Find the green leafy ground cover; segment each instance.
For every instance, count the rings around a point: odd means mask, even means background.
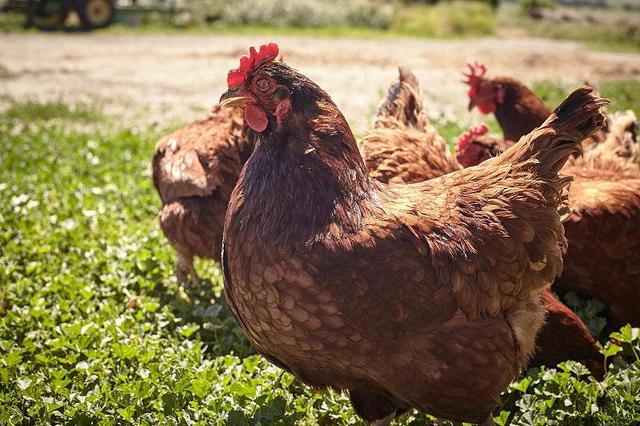
[[[608,111],[622,111],[630,109],[635,111],[636,115],[640,114],[640,79],[634,80],[605,80],[599,82],[593,86],[599,91],[600,95],[612,100],[612,104],[608,107]],[[536,81],[532,86],[532,89],[545,103],[548,107],[552,108],[558,105],[577,85],[571,86],[547,80]]]
[[[210,261],[196,265],[205,279],[201,285],[181,288],[173,276],[174,256],[155,222],[160,203],[150,181],[150,155],[155,141],[168,129],[120,130],[99,112],[85,106],[15,102],[0,118],[0,319],[0,425],[51,424],[129,424],[326,425],[361,424],[343,395],[332,393],[318,394],[256,355],[231,318],[222,294],[221,270]],[[610,355],[608,373],[599,383],[580,365],[569,361],[556,369],[532,370],[520,377],[504,395],[504,404],[495,414],[498,425],[631,425],[640,423],[640,340],[637,329],[625,328],[614,336],[618,344],[606,343],[605,352]],[[580,312],[590,317],[596,330],[601,322],[599,307],[572,297]],[[433,425],[431,418],[407,414],[395,423],[402,425]],[[461,128],[454,123],[437,123],[450,140]]]

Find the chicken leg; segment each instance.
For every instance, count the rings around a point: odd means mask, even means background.
[[[197,273],[193,264],[193,257],[189,257],[179,253],[177,257],[176,275],[177,281],[181,284],[185,284],[189,282],[188,276],[190,276],[191,281],[195,284],[199,284],[200,279]]]
[[[392,423],[391,422],[395,416],[395,412],[385,417],[386,418],[376,420],[371,422],[371,426],[388,426]]]
[[[478,426],[496,426],[494,421],[492,415],[490,415]]]

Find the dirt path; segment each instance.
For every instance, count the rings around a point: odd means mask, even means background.
[[[106,113],[121,117],[123,121],[144,119],[153,121],[188,120],[198,117],[216,101],[224,89],[227,69],[237,66],[239,57],[249,46],[267,41],[264,37],[244,36],[173,35],[127,36],[97,34],[11,34],[0,36],[0,71],[4,67],[8,72],[0,73],[0,95],[8,95],[15,99],[63,100],[71,102],[101,102]],[[279,43],[287,61],[316,81],[330,93],[358,131],[365,128],[387,86],[396,76],[396,66],[403,63],[412,67],[422,84],[430,114],[462,118],[465,114],[466,96],[458,75],[467,60],[480,60],[487,64],[492,75],[503,73],[519,77],[526,82],[546,78],[574,84],[587,79],[596,83],[603,78],[640,78],[640,54],[621,54],[593,52],[576,43],[521,38],[512,40],[489,38],[460,41],[401,39],[345,39],[290,37],[267,37]]]

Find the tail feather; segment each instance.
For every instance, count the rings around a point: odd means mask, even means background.
[[[418,80],[409,68],[402,66],[399,69],[399,77],[398,81],[389,87],[386,98],[378,110],[378,115],[374,127],[377,128],[414,128],[420,130],[424,130],[428,123],[425,115],[423,111],[423,100],[420,91]]]
[[[565,128],[574,128],[579,131],[583,140],[604,126],[606,122],[606,117],[601,108],[607,105],[611,102],[604,98],[599,97],[593,88],[588,86],[583,86],[572,93],[557,107],[549,118],[543,123],[553,128],[557,131],[567,130]]]
[[[532,164],[538,177],[554,177],[572,154],[582,154],[581,142],[605,125],[606,119],[602,107],[609,104],[608,100],[597,96],[593,88],[584,86],[572,93],[561,103],[542,125],[523,137],[496,160],[501,164],[515,162]]]

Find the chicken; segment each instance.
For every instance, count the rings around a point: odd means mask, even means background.
[[[417,80],[407,68],[401,68],[399,81],[390,87],[388,96],[380,109],[372,132],[361,141],[360,146],[370,176],[384,182],[403,183],[411,183],[420,182],[447,174],[461,167],[452,159],[442,140],[428,123],[428,119],[424,116],[421,98]],[[555,297],[550,288],[546,288],[541,298],[547,312],[547,320],[536,339],[536,350],[528,366],[532,367],[544,365],[551,367],[562,361],[569,360],[578,360],[588,367],[595,377],[601,378],[604,372],[603,357],[599,350],[595,339],[579,316]],[[490,146],[501,147],[491,156],[496,156],[508,147],[500,146],[502,140],[487,136],[488,127],[484,124],[480,124],[461,135],[457,147],[460,160],[460,148],[473,139],[474,145],[482,141]]]
[[[477,62],[473,64],[468,64],[469,72],[465,76],[464,82],[470,86],[468,93],[469,101],[469,112],[475,107],[484,115],[494,113],[495,117],[503,131],[505,146],[510,146],[521,137],[531,131],[545,121],[550,112],[541,99],[525,85],[518,80],[508,77],[495,77],[490,79],[485,77],[487,67]],[[584,150],[591,149],[604,140],[605,136],[602,131],[597,131],[583,142]]]
[[[394,414],[413,407],[453,421],[490,422],[491,411],[498,403],[500,394],[528,360],[544,316],[540,295],[562,268],[562,251],[566,245],[560,220],[566,209],[562,193],[570,179],[557,175],[569,155],[579,150],[581,140],[603,125],[602,104],[587,87],[574,92],[543,125],[500,156],[481,166],[462,170],[422,183],[407,185],[383,185],[370,177],[344,116],[323,89],[285,63],[273,61],[279,52],[276,44],[270,44],[251,51],[227,77],[229,89],[221,98],[221,106],[243,105],[247,124],[258,133],[255,150],[243,168],[226,213],[222,258],[226,296],[234,317],[261,354],[311,386],[348,391],[356,412],[364,419],[387,425]]]
[[[493,136],[487,134],[489,128],[483,123],[472,126],[458,138],[455,149],[456,153],[456,158],[460,165],[464,167],[471,167],[479,164],[490,158],[496,157],[513,145],[512,141],[506,140]]]
[[[527,367],[535,367],[542,366],[553,367],[562,361],[573,360],[578,361],[587,367],[595,378],[601,380],[604,374],[604,358],[599,350],[597,341],[591,334],[588,328],[581,318],[572,310],[558,299],[548,287],[542,294],[541,300],[547,312],[546,321],[536,339],[536,345],[537,349]]]
[[[241,169],[253,148],[254,141],[242,117],[242,112],[239,108],[222,110],[216,106],[209,117],[195,122],[165,137],[156,144],[152,163],[153,181],[163,204],[159,217],[161,228],[178,254],[176,274],[180,282],[185,283],[189,274],[194,282],[199,279],[193,264],[194,255],[219,261],[225,213],[231,192],[236,183]]]
[[[489,129],[485,123],[478,124],[480,125],[473,126],[459,137],[456,146],[456,160],[464,167],[469,167],[480,163],[490,158],[497,156],[513,144],[502,139],[486,135]]]
[[[428,118],[424,112],[423,101],[417,78],[408,67],[402,66],[399,69],[399,76],[398,81],[390,86],[387,91],[387,96],[380,107],[373,127],[376,129],[388,128],[393,129],[416,129],[431,134],[430,125]]]
[[[417,79],[408,68],[403,67],[399,68],[399,80],[389,88],[387,97],[379,109],[373,128],[358,144],[370,176],[385,183],[411,183],[425,181],[459,169],[459,165],[448,150],[445,142],[430,123],[423,110],[423,104]]]
[[[544,122],[550,114],[550,112],[539,97],[523,84],[517,80],[509,77],[497,77],[490,79],[485,77],[486,67],[478,62],[473,65],[469,64],[469,73],[465,75],[465,81],[470,87],[468,92],[469,102],[469,112],[475,107],[484,115],[494,113],[495,116],[503,131],[505,141],[517,141],[524,135],[530,132]]]
[[[640,172],[635,164],[614,159],[593,157],[581,159],[562,170],[575,176],[569,195],[572,202],[572,213],[565,225],[566,235],[569,242],[564,271],[557,284],[559,289],[575,291],[583,295],[600,300],[607,306],[611,325],[616,328],[628,323],[635,326],[640,325],[640,311],[637,304],[640,297]]]

